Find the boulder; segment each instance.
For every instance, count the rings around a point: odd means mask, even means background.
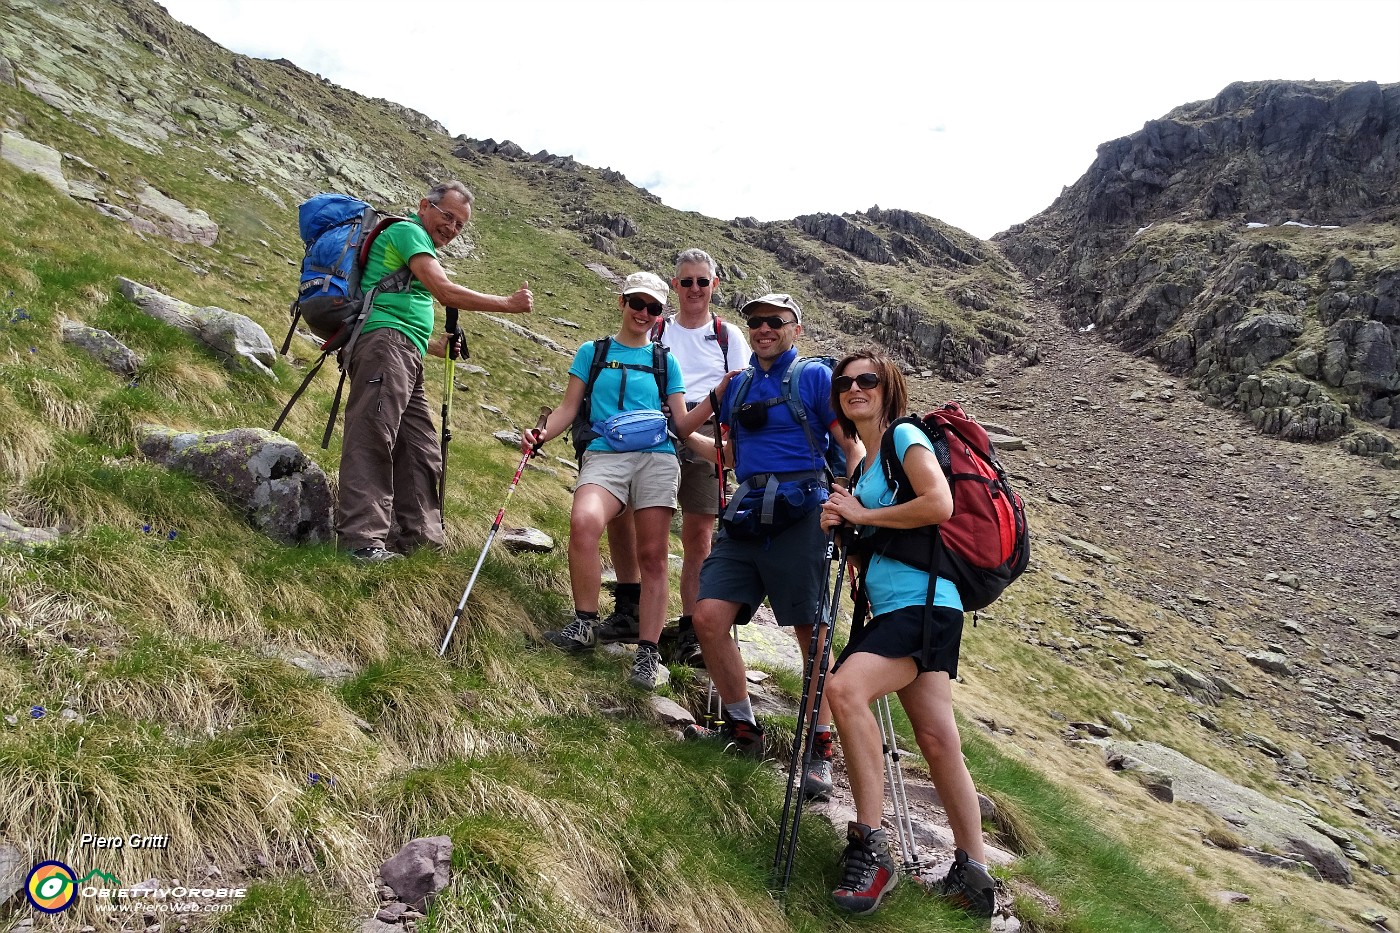
[[[1267,797],[1252,789],[1241,786],[1173,749],[1152,743],[1108,740],[1102,743],[1106,762],[1118,769],[1160,773],[1168,779],[1175,800],[1202,806],[1228,822],[1249,845],[1286,853],[1295,853],[1312,865],[1323,879],[1338,884],[1350,884],[1353,878],[1345,855],[1337,843],[1307,824],[1312,815]]]
[[[551,537],[538,529],[530,528],[502,528],[502,543],[508,550],[520,552],[536,552],[547,553],[554,549],[555,543]]]
[[[326,475],[294,442],[264,429],[242,428],[221,432],[179,432],[164,426],[147,424],[138,428],[138,446],[145,456],[168,467],[194,476],[210,487],[256,529],[275,540],[287,545],[316,544],[333,541],[332,507],[333,500]]]
[[[381,865],[380,876],[384,883],[394,890],[400,900],[419,910],[425,910],[436,896],[450,882],[452,842],[448,836],[415,838],[404,845],[397,854]]]
[[[22,171],[37,175],[64,194],[70,194],[70,187],[62,171],[62,156],[60,152],[48,146],[29,139],[21,134],[12,130],[6,130],[0,136],[0,157]]]
[[[146,314],[182,331],[207,347],[229,364],[273,376],[272,366],[276,358],[276,349],[264,329],[247,316],[213,306],[196,307],[124,277],[118,277],[117,281],[122,294]]]
[[[0,542],[26,547],[41,544],[48,544],[58,540],[61,534],[58,528],[32,528],[20,523],[4,512],[0,512]]]
[[[64,319],[61,325],[62,340],[83,350],[107,368],[124,377],[134,376],[141,365],[140,357],[107,331],[90,327],[79,322]]]

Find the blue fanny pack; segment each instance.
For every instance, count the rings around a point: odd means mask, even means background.
[[[592,425],[592,430],[602,438],[611,450],[618,452],[632,452],[656,447],[666,441],[668,436],[668,424],[665,414],[658,410],[638,410],[620,413]]]
[[[828,489],[820,477],[811,473],[801,474],[760,474],[747,480],[736,492],[722,518],[723,529],[729,537],[744,540],[775,536],[795,524],[820,507],[829,497]],[[788,479],[779,478],[784,476],[797,477]]]

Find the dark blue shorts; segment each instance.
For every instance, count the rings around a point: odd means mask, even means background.
[[[779,626],[809,625],[814,622],[820,599],[823,576],[830,566],[826,558],[826,539],[820,528],[820,512],[818,508],[773,538],[737,541],[722,532],[700,571],[699,599],[717,599],[741,604],[738,623],[744,624],[767,596]]]

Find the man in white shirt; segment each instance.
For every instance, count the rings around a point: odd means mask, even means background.
[[[702,402],[727,372],[747,366],[751,353],[743,328],[719,319],[710,309],[719,274],[716,262],[706,251],[692,247],[680,253],[671,286],[678,298],[679,312],[657,324],[652,339],[665,344],[679,363],[686,388],[685,397],[688,408]],[[720,474],[714,461],[705,459],[688,448],[681,448],[682,469],[678,498],[682,516],[683,562],[680,589],[683,607],[673,661],[701,667],[703,659],[690,619],[698,596],[700,568],[710,551],[716,519],[720,511]],[[634,641],[638,637],[634,593],[640,590],[630,512],[625,512],[608,525],[609,548],[618,581],[616,612],[596,631],[600,641]],[[713,437],[713,421],[695,433]]]

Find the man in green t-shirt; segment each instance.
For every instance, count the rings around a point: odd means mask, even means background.
[[[434,298],[444,306],[480,312],[523,313],[533,310],[533,296],[527,283],[509,297],[482,294],[450,282],[435,250],[452,241],[471,219],[473,195],[462,183],[453,180],[431,187],[409,220],[388,226],[375,240],[368,255],[362,280],[366,289],[407,263],[414,276],[406,292],[378,294],[349,361],[350,386],[340,466],[337,531],[341,548],[358,561],[373,562],[391,560],[425,545],[443,545],[441,504],[438,491],[442,466],[441,451],[424,390],[423,355],[444,356],[448,338],[434,335]]]

